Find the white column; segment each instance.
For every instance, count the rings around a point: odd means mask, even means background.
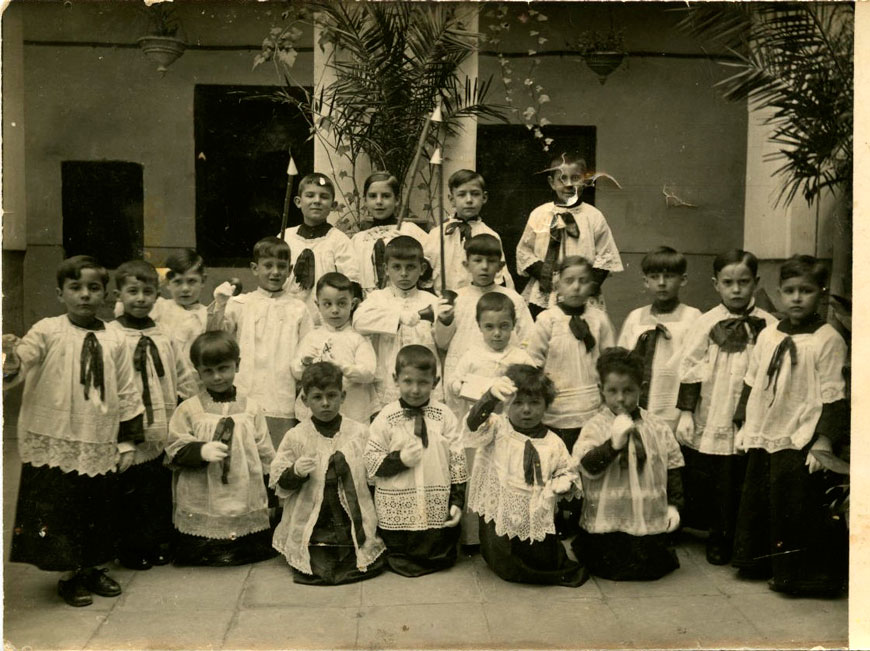
[[[24,59],[22,6],[14,3],[6,7],[2,22],[2,51],[3,63],[2,86],[2,155],[4,164],[2,178],[3,250],[26,250],[25,143],[24,118]]]

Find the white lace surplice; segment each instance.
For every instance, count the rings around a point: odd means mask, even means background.
[[[224,328],[236,336],[241,352],[241,360],[239,370],[235,380],[238,388],[262,405],[268,417],[293,418],[295,413],[296,381],[290,369],[300,340],[314,327],[309,312],[302,302],[285,292],[271,293],[259,289],[230,299],[225,310]]]
[[[366,540],[360,549],[351,521],[351,537],[355,550],[358,570],[364,571],[382,554],[386,547],[377,534],[377,518],[367,482],[363,457],[368,433],[367,427],[346,418],[341,422],[341,429],[331,438],[320,435],[309,419],[303,421],[286,434],[280,445],[270,470],[270,484],[283,501],[283,517],[274,534],[273,543],[275,549],[282,553],[290,565],[303,573],[312,574],[308,546],[323,504],[325,480],[330,458],[337,450],[342,452],[349,466],[360,509]],[[294,462],[303,456],[314,457],[318,466],[299,489],[288,491],[277,484],[285,470],[292,469]],[[339,501],[350,517],[346,491],[339,481]]]
[[[539,206],[532,211],[516,248],[517,271],[522,276],[526,276],[526,270],[537,261],[544,261],[551,238],[550,227],[557,213],[570,212],[574,217],[580,233],[577,239],[564,234],[557,262],[568,256],[583,255],[595,268],[619,273],[623,268],[618,250],[610,228],[603,214],[596,208],[586,203],[582,203],[570,209],[556,206],[552,201]],[[529,302],[544,308],[556,305],[556,274],[554,274],[553,289],[548,296],[542,293],[537,279],[531,278],[523,291],[524,298]],[[558,224],[563,225],[561,218],[556,218]]]
[[[614,334],[609,320],[603,311],[588,305],[582,317],[587,323],[596,343],[590,351],[586,350],[585,344],[574,336],[569,327],[570,317],[557,306],[544,311],[538,316],[528,350],[529,354],[554,382],[557,392],[556,398],[544,415],[544,423],[555,428],[580,428],[597,410],[600,404],[599,380],[596,365],[601,350],[614,346]]]
[[[670,335],[670,340],[660,334],[657,338],[649,391],[648,411],[670,422],[675,422],[679,415],[679,411],[676,406],[680,382],[679,378],[680,352],[692,323],[702,314],[697,308],[681,304],[672,313],[660,314],[653,314],[650,305],[633,310],[624,322],[618,338],[617,345],[633,351],[639,338],[643,333],[656,327],[659,322],[666,327]]]
[[[637,536],[664,533],[667,529],[667,471],[684,466],[679,446],[668,424],[645,410],[641,410],[641,422],[635,422],[647,456],[643,469],[638,471],[635,443],[631,438],[628,447],[628,462],[623,465],[620,458],[615,458],[602,473],[595,475],[588,473],[580,462],[586,454],[610,438],[610,428],[615,416],[606,406],[585,424],[574,447],[573,456],[581,471],[584,493],[584,501],[580,524],[589,533],[622,532]]]
[[[406,417],[400,404],[396,401],[385,406],[372,423],[365,453],[365,459],[368,477],[375,482],[375,503],[380,527],[385,530],[420,531],[432,528],[442,528],[448,517],[451,484],[467,482],[465,451],[461,444],[457,422],[446,405],[433,401],[423,409],[428,436],[428,445],[419,464],[405,471],[390,477],[376,477],[375,473],[389,453],[403,449],[414,439],[414,419]]]
[[[717,455],[728,455],[736,453],[734,443],[736,430],[733,424],[733,416],[740,397],[750,357],[754,344],[750,344],[741,352],[730,353],[722,351],[708,334],[719,321],[736,317],[720,304],[697,318],[690,328],[680,355],[680,383],[701,383],[701,395],[694,414],[695,427],[693,440],[687,446],[706,454]],[[769,324],[776,323],[776,318],[755,306],[748,315],[762,318]]]
[[[825,324],[813,333],[790,335],[797,350],[797,363],[792,367],[790,354],[783,357],[779,377],[768,386],[767,370],[777,346],[787,335],[772,325],[763,330],[752,352],[745,382],[753,387],[746,408],[746,420],[742,431],[744,448],[760,448],[772,453],[785,449],[800,450],[809,443],[813,436],[824,405],[845,399],[845,382],[842,372],[847,353],[845,341],[832,326]]]
[[[558,497],[552,490],[552,481],[567,476],[574,485],[568,496],[579,496],[581,492],[576,466],[562,440],[550,430],[543,438],[530,438],[516,431],[503,415],[493,414],[476,432],[464,431],[464,445],[476,448],[474,465],[468,491],[468,508],[494,524],[497,534],[525,541],[542,541],[549,534],[555,534],[554,514]],[[531,441],[539,455],[544,486],[526,484],[523,464],[526,441]]]
[[[176,470],[174,477],[174,498],[173,523],[179,532],[214,539],[232,539],[269,528],[269,521],[264,476],[268,471],[275,454],[262,410],[254,401],[239,394],[234,402],[215,402],[205,391],[183,402],[171,417],[169,428],[169,442],[165,451],[170,462],[180,450],[190,443],[212,441],[220,418],[231,417],[234,422],[229,458],[230,462],[226,485],[221,480],[223,464],[219,462],[208,463],[204,469],[186,468]]]
[[[311,358],[311,363],[320,362],[332,362],[344,370],[343,387],[346,393],[346,397],[341,409],[341,413],[354,420],[367,423],[372,413],[377,412],[378,406],[374,384],[377,367],[377,360],[373,347],[367,338],[353,330],[349,322],[342,328],[338,330],[327,324],[322,325],[307,333],[301,341],[291,366],[294,376],[300,381],[306,367],[303,363],[304,358]],[[304,420],[310,417],[310,409],[302,402],[301,392],[296,401],[296,419]]]
[[[188,397],[197,393],[197,385],[188,368],[180,359],[181,345],[177,340],[172,340],[160,326],[142,329],[126,328],[118,320],[107,324],[107,329],[120,334],[124,339],[132,358],[141,338],[145,336],[150,338],[156,346],[163,369],[163,377],[158,376],[150,350],[146,357],[146,368],[153,419],[149,422],[147,410],[143,416],[145,443],[137,445],[134,461],[134,465],[154,459],[162,453],[167,440],[169,420],[176,407],[179,395]],[[142,378],[139,372],[134,370],[134,379],[137,389],[144,399]]]
[[[535,363],[525,350],[510,344],[505,350],[498,352],[491,349],[485,345],[471,347],[461,358],[455,372],[451,374],[452,379],[449,386],[451,399],[463,407],[456,415],[457,420],[461,423],[472,405],[489,389],[497,378],[504,376],[508,367],[513,364],[535,365]]]
[[[4,383],[7,388],[23,380],[25,384],[18,424],[18,443],[21,461],[36,466],[56,467],[65,472],[75,472],[92,477],[114,471],[119,458],[117,448],[119,423],[133,418],[144,411],[133,375],[132,359],[122,336],[114,330],[89,330],[73,325],[66,315],[39,320],[21,340],[15,351],[21,360],[21,369],[14,382]],[[86,390],[80,379],[82,346],[86,336],[93,332],[101,346],[105,395],[104,400],[92,385]]]

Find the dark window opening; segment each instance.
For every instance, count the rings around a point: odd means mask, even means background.
[[[487,181],[488,200],[480,215],[488,225],[498,232],[502,240],[508,269],[513,275],[519,292],[527,280],[517,275],[515,257],[516,247],[531,211],[536,207],[553,199],[553,194],[547,182],[547,175],[539,172],[548,168],[550,157],[564,148],[582,153],[589,169],[595,169],[596,131],[595,126],[573,126],[551,125],[546,127],[546,136],[554,139],[551,152],[544,152],[539,140],[534,139],[524,125],[479,125],[477,131],[477,169]],[[595,205],[595,188],[587,188],[582,195],[582,201]]]
[[[196,180],[196,248],[210,266],[247,266],[253,246],[260,238],[279,233],[287,182],[288,146],[293,145],[293,158],[300,174],[294,179],[294,194],[300,178],[313,170],[313,142],[309,140],[309,128],[304,116],[289,104],[272,101],[271,96],[278,88],[266,86],[195,85],[194,97]],[[291,202],[288,227],[302,222],[301,212]]]
[[[94,256],[108,268],[115,268],[125,261],[142,258],[143,252],[143,166],[137,163],[113,161],[63,161],[61,165],[62,197],[63,246],[67,257],[84,254]]]

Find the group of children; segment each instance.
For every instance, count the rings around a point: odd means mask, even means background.
[[[65,573],[57,585],[60,597],[78,607],[122,590],[99,566],[114,559],[142,571],[158,564],[233,565],[284,555],[298,583],[331,585],[371,578],[387,568],[409,578],[450,568],[461,548],[481,555],[494,572],[505,580],[578,587],[592,574],[616,580],[656,579],[679,567],[671,535],[680,525],[707,530],[707,559],[716,565],[731,562],[746,576],[771,579],[771,588],[795,594],[837,593],[843,586],[846,552],[844,533],[825,508],[826,474],[814,452],[836,453],[846,434],[845,341],[817,312],[827,284],[824,267],[810,256],[796,256],[782,265],[779,286],[786,316],[779,321],[754,303],[758,260],[745,250],[722,253],[714,260],[713,285],[722,302],[704,315],[679,301],[687,279],[686,258],[664,246],[645,256],[641,270],[653,303],[630,312],[618,336],[602,306],[601,283],[623,265],[602,213],[580,201],[583,161],[561,157],[548,176],[556,200],[534,210],[517,249],[518,275],[531,277],[522,296],[513,289],[498,235],[479,219],[487,197],[484,179],[472,170],[457,171],[448,182],[455,214],[443,224],[443,250],[437,228],[427,234],[412,222],[396,223],[399,182],[388,173],[375,173],[365,182],[365,202],[374,224],[350,238],[326,220],[334,206],[334,186],[322,173],[303,177],[296,199],[304,224],[255,243],[251,268],[258,288],[239,295],[228,282],[218,286],[208,309],[198,302],[206,275],[202,258],[188,249],[167,260],[166,283],[172,300],[158,297],[161,279],[151,263],[131,260],[114,273],[117,319],[107,324],[95,315],[109,293],[109,273],[92,257],[66,259],[57,271],[57,294],[67,314],[41,320],[22,338],[3,335],[3,387],[26,382],[17,434],[23,465],[10,559]],[[442,250],[447,277],[440,276]]]

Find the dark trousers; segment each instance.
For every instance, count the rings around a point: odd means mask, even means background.
[[[150,559],[159,553],[166,554],[174,537],[174,529],[172,523],[172,473],[163,463],[163,454],[153,460],[133,466],[118,476],[118,481],[120,494],[118,520],[119,546],[118,555],[132,559],[141,558]]]
[[[770,454],[763,450],[753,449],[748,452],[748,465],[735,536],[733,565],[760,575],[771,574],[773,589],[796,594],[836,593],[841,589],[847,575],[848,561],[848,540],[844,521],[834,517],[827,505],[826,490],[841,482],[841,478],[827,471],[810,474],[806,466],[807,450],[783,450]]]
[[[746,468],[746,455],[714,455],[706,454],[685,446],[681,446],[685,464],[683,471],[683,485],[686,504],[682,521],[685,526],[710,531],[709,543],[730,550],[733,540],[737,516]]]

